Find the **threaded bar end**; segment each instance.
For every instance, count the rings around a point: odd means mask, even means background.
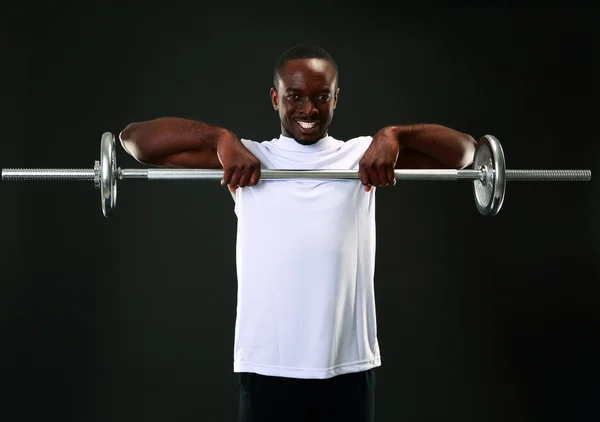
[[[591,178],[591,170],[513,170],[506,170],[505,176],[507,181],[589,181]]]
[[[95,171],[92,169],[22,169],[17,168],[13,169],[2,169],[2,180],[61,180],[94,181],[95,175]]]

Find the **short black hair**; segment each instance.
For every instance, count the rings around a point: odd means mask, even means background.
[[[296,44],[282,53],[275,63],[273,75],[273,87],[277,90],[279,79],[281,69],[287,61],[295,59],[322,59],[327,61],[334,67],[336,74],[336,81],[339,81],[339,71],[336,63],[332,56],[323,48],[315,45],[307,44]]]

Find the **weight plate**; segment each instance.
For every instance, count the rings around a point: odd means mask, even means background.
[[[100,163],[100,189],[101,195],[102,211],[105,217],[111,217],[116,206],[117,192],[117,166],[115,148],[115,139],[113,134],[107,132],[103,134],[101,140]]]
[[[493,135],[485,135],[479,141],[476,148],[473,164],[473,169],[483,171],[484,176],[482,180],[474,180],[473,185],[474,197],[478,211],[485,216],[495,216],[500,210],[504,202],[506,180],[505,175],[505,159],[503,150],[498,140]]]

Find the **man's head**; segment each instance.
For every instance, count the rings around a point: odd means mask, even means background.
[[[278,111],[280,117],[282,134],[292,138],[301,144],[310,145],[327,135],[328,128],[332,120],[339,93],[339,76],[337,66],[332,57],[322,48],[309,45],[297,45],[287,50],[280,56],[275,65],[273,79],[273,86],[270,91],[273,108]]]

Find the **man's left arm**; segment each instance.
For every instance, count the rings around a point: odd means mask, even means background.
[[[377,132],[362,158],[359,164],[359,176],[366,190],[370,190],[370,186],[386,186],[395,184],[394,169],[463,169],[472,163],[476,146],[476,142],[471,135],[437,124],[418,124],[413,125],[387,126]]]

